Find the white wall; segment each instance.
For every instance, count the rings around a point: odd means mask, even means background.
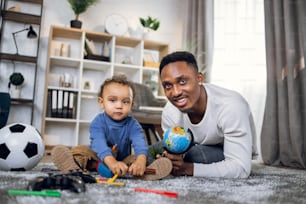
[[[248,99],[254,114],[259,138],[262,120],[265,95],[265,63],[263,7],[262,0],[243,0],[239,1],[225,0],[215,0],[216,13],[215,30],[215,46],[212,78],[212,82],[241,92]],[[107,16],[114,13],[118,13],[127,18],[130,26],[135,28],[140,25],[138,18],[145,17],[149,15],[160,20],[161,24],[160,29],[150,37],[154,40],[165,42],[170,45],[170,51],[174,51],[183,47],[183,24],[185,23],[187,6],[187,0],[156,0],[152,1],[146,0],[101,0],[101,2],[90,8],[86,13],[81,14],[80,18],[83,22],[83,29],[100,32],[104,31],[104,21]],[[47,56],[49,29],[50,25],[58,25],[70,27],[70,20],[74,18],[74,15],[67,1],[68,0],[44,0],[43,17],[42,22],[38,74],[35,103],[34,126],[40,130],[41,126],[44,87],[45,73],[45,69],[47,61]],[[0,72],[1,77],[6,76],[10,73],[10,66],[6,70],[1,67]],[[7,85],[0,77],[1,90],[1,91],[8,89],[1,84]],[[15,116],[22,120],[29,115],[23,112],[24,117],[20,114]],[[238,35],[233,37],[233,33]],[[8,123],[14,122],[9,120]],[[243,61],[239,61],[242,57]]]
[[[100,32],[104,32],[104,21],[107,16],[114,13],[118,13],[127,18],[129,25],[135,28],[140,25],[139,21],[139,17],[145,17],[149,15],[160,20],[161,24],[159,30],[153,33],[150,37],[153,40],[168,43],[171,51],[182,48],[182,34],[183,24],[186,12],[186,5],[187,1],[183,0],[156,0],[152,1],[146,0],[101,0],[99,3],[89,8],[86,13],[81,14],[80,19],[83,23],[82,29]],[[44,7],[41,32],[41,40],[38,73],[38,83],[45,81],[45,69],[47,61],[47,54],[49,30],[50,25],[58,25],[70,27],[70,20],[74,18],[74,14],[70,8],[70,6],[66,0],[44,0]],[[34,120],[34,126],[41,131],[41,123],[43,104],[43,94],[44,90],[43,83],[37,86],[35,102],[36,104]]]

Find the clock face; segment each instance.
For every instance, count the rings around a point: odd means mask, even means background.
[[[105,21],[105,26],[106,32],[107,32],[114,35],[123,35],[127,32],[128,28],[128,24],[126,19],[122,16],[117,14],[113,14],[113,15],[108,16]]]

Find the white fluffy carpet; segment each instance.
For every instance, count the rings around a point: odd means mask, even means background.
[[[7,194],[7,189],[26,189],[29,181],[39,176],[46,176],[48,175],[40,170],[48,168],[55,169],[52,163],[39,163],[33,170],[24,172],[12,172],[0,171],[0,198],[1,204],[13,204],[17,203],[28,204],[42,204],[46,203],[51,204],[77,204],[108,203],[155,204],[164,204],[209,203],[285,203],[306,203],[306,170],[299,170],[266,166],[256,163],[253,164],[253,168],[251,176],[247,179],[231,179],[203,178],[185,177],[169,178],[157,181],[146,181],[130,179],[119,179],[116,181],[125,182],[125,187],[112,186],[103,184],[86,184],[86,192],[77,194],[68,190],[61,190],[62,195],[60,198],[50,197],[28,196],[12,196]],[[152,193],[134,192],[136,187],[168,191],[179,193],[177,198],[172,198],[157,194]]]

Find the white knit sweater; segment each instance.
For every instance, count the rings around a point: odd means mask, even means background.
[[[241,95],[236,92],[219,87],[215,85],[205,83],[204,85],[207,95],[207,106],[205,114],[202,120],[197,124],[192,124],[187,114],[181,112],[169,102],[166,105],[163,111],[162,118],[162,127],[164,131],[172,126],[177,125],[184,127],[191,130],[194,136],[194,142],[198,144],[203,144],[210,145],[223,143],[225,160],[210,164],[206,164],[194,163],[194,176],[199,177],[216,177],[239,178],[244,178],[248,177],[251,171],[251,166],[252,154],[256,155],[256,136],[254,124],[251,111],[247,102]]]

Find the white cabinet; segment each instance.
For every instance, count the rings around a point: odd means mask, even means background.
[[[106,33],[99,33],[79,29],[50,26],[48,59],[47,62],[43,117],[42,128],[42,134],[46,145],[51,145],[62,144],[70,146],[74,146],[80,144],[88,144],[89,140],[89,125],[91,121],[101,110],[98,104],[97,99],[100,86],[105,80],[115,74],[122,73],[126,75],[131,80],[138,83],[144,83],[151,87],[155,94],[160,96],[163,95],[159,85],[158,79],[159,71],[155,65],[162,57],[168,53],[168,44],[139,39],[117,36],[113,36]],[[144,62],[144,58],[147,62],[145,64],[154,65],[155,67],[144,66]]]

